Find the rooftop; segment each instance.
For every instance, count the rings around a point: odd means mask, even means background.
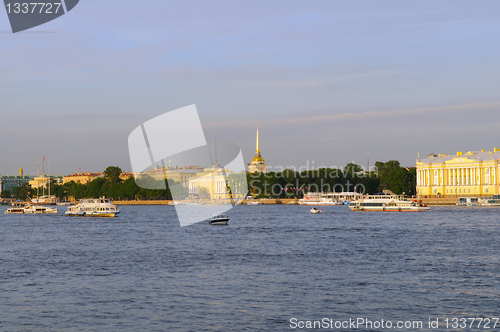
[[[494,148],[494,151],[487,151],[483,150],[479,151],[470,151],[466,153],[460,152],[460,151],[453,155],[441,154],[437,155],[433,154],[428,155],[426,159],[417,159],[417,162],[422,163],[431,164],[440,163],[444,163],[448,161],[451,161],[456,158],[466,158],[472,160],[479,161],[483,161],[500,160],[500,149]]]

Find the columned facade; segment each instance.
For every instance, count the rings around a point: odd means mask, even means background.
[[[470,152],[466,153],[458,152],[455,156],[445,155],[429,155],[426,159],[418,160],[416,164],[417,170],[417,195],[431,197],[488,196],[499,194],[500,150],[496,148],[492,151]]]

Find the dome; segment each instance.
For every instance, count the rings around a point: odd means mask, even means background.
[[[256,156],[252,159],[252,163],[257,162],[259,162],[264,163],[264,159],[260,156]]]

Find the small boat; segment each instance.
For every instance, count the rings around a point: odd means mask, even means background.
[[[500,195],[494,195],[493,197],[489,197],[481,198],[479,200],[480,205],[483,206],[500,206]]]
[[[315,207],[313,207],[310,211],[310,213],[316,214],[318,213],[322,213],[321,209],[319,209]]]
[[[209,224],[212,225],[227,225],[229,220],[229,217],[226,215],[221,214],[219,215],[215,215],[211,218],[209,220]]]
[[[97,199],[81,199],[77,205],[68,207],[68,209],[65,214],[67,216],[77,216],[100,217],[113,217],[120,212],[118,208],[113,204],[111,200],[104,197]]]

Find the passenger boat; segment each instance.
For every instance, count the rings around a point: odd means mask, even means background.
[[[412,200],[414,201],[408,200],[401,195],[366,195],[363,199],[353,202],[349,203],[349,208],[353,211],[375,211],[384,212],[382,211],[391,212],[425,212],[430,211],[430,208],[423,204],[422,201]]]
[[[310,211],[310,213],[314,214],[321,213],[322,213],[321,209],[319,209],[315,207],[313,207]]]
[[[298,203],[300,205],[342,205],[342,202],[341,202],[330,197],[322,193],[308,193],[306,194],[305,194],[304,198],[300,199]]]
[[[26,204],[26,203],[22,202],[24,203],[12,203],[8,209],[3,213],[7,214],[24,214],[24,208]]]
[[[23,203],[25,202],[21,203],[13,203],[13,205],[7,209],[4,213],[9,214],[40,214],[53,213],[57,213],[57,208],[48,207],[46,206],[35,205],[28,203]]]
[[[493,197],[489,197],[481,198],[478,200],[481,206],[500,206],[500,195],[494,195]]]
[[[57,200],[56,196],[52,195],[44,195],[46,196],[42,196],[35,198],[31,198],[31,202],[32,204],[43,205],[55,205],[57,204]]]
[[[115,217],[115,215],[119,213],[119,209],[115,206],[109,198],[102,197],[98,199],[81,199],[77,205],[72,206],[68,207],[68,209],[65,214],[67,216],[77,216],[100,217]]]
[[[56,213],[58,212],[57,208],[50,207],[46,206],[36,205],[31,204],[27,204],[24,209],[24,213],[40,214],[51,213]]]
[[[459,202],[456,204],[459,206],[477,206],[481,205],[478,198],[476,197],[461,197],[460,199],[459,197]]]
[[[229,220],[229,217],[226,215],[221,214],[219,215],[215,215],[211,218],[209,220],[209,224],[212,225],[227,225]]]

